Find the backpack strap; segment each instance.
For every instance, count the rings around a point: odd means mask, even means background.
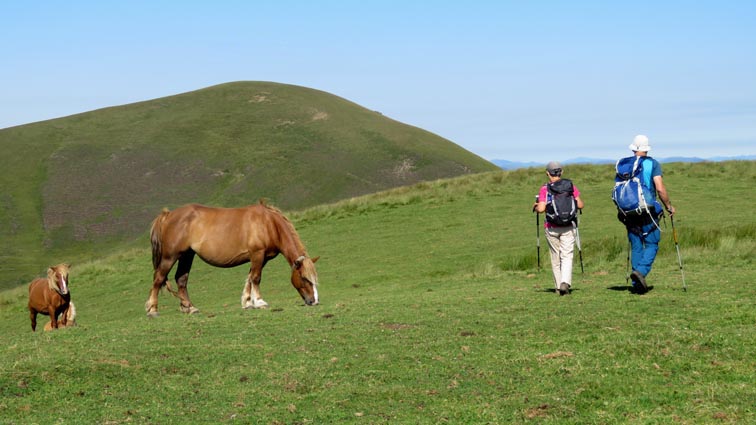
[[[638,176],[642,186],[646,188],[653,197],[654,198],[648,201],[652,201],[653,213],[649,209],[647,212],[649,221],[654,224],[655,228],[661,230],[658,220],[661,216],[657,217],[653,216],[658,213],[656,206],[656,189],[652,178],[653,168],[653,158],[649,156],[639,156],[640,162],[639,162],[642,167],[642,174]],[[651,230],[642,233],[642,236],[646,236]],[[663,214],[663,209],[661,213]]]
[[[655,194],[656,192],[652,179],[653,167],[653,162],[652,158],[646,156],[641,158],[643,158],[642,162],[643,166],[641,179],[641,183],[650,191]],[[651,166],[646,166],[647,163]]]
[[[632,172],[632,176],[636,176],[638,172],[638,168],[643,166],[643,161],[641,156],[640,156],[636,156],[633,165]]]

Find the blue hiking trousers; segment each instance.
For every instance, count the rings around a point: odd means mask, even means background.
[[[632,268],[640,273],[645,277],[649,274],[658,251],[658,247],[661,235],[661,231],[655,223],[650,223],[632,230],[628,227],[628,239],[631,245],[631,258]]]

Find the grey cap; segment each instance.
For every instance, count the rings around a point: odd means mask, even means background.
[[[549,171],[549,174],[553,174],[558,170],[562,171],[561,170],[562,168],[560,163],[556,161],[551,161],[547,164],[546,169],[548,173]]]

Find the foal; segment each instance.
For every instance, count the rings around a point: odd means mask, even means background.
[[[47,278],[38,278],[32,281],[29,286],[29,299],[28,306],[30,313],[31,326],[33,331],[36,331],[37,314],[49,315],[51,322],[51,328],[56,329],[59,327],[58,316],[62,316],[60,324],[63,326],[67,325],[69,314],[68,310],[70,305],[70,294],[68,286],[68,278],[70,266],[67,264],[61,264],[48,268]]]
[[[63,313],[59,318],[58,327],[71,327],[77,325],[75,320],[76,316],[76,309],[73,301],[69,301],[69,306],[67,310],[64,314],[66,319],[66,324],[64,325],[61,319],[63,318]],[[48,321],[44,327],[44,331],[49,331],[53,330],[52,321]]]

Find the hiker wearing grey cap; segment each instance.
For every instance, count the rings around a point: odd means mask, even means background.
[[[560,296],[569,294],[571,290],[574,247],[576,239],[577,212],[585,206],[580,197],[580,192],[571,180],[562,178],[562,165],[554,160],[546,165],[546,173],[549,181],[541,187],[532,211],[546,214],[544,225],[546,237],[549,246],[553,277],[556,291]]]
[[[633,150],[634,156],[621,159],[616,164],[615,191],[612,195],[618,208],[618,218],[626,227],[629,243],[631,247],[632,269],[630,276],[633,283],[633,290],[638,293],[644,293],[648,291],[648,285],[646,278],[650,272],[657,254],[660,237],[659,221],[664,212],[660,200],[671,217],[675,213],[662,177],[662,168],[658,161],[647,155],[651,148],[648,137],[644,135],[636,135],[628,149]],[[635,178],[641,186],[640,190],[627,191],[628,197],[640,198],[638,208],[632,209],[624,206],[625,199],[621,199],[618,190],[620,185],[625,185]]]

